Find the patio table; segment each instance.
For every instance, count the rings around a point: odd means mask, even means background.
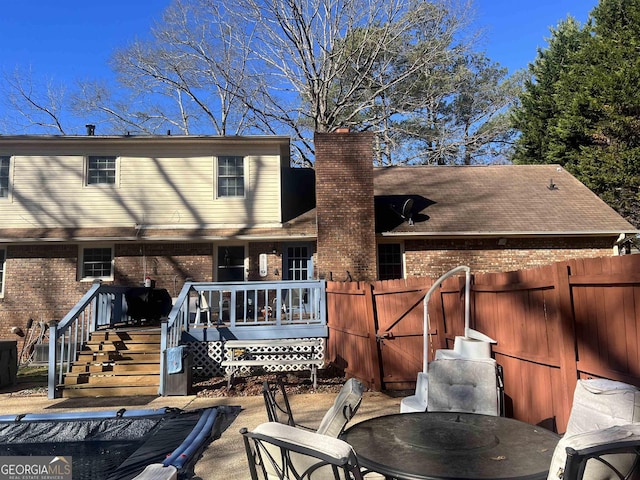
[[[432,479],[480,480],[485,479],[543,479],[547,477],[553,451],[560,437],[549,430],[509,418],[474,414],[443,412],[419,412],[380,416],[356,424],[345,431],[342,438],[353,446],[361,466],[392,478],[405,480]]]

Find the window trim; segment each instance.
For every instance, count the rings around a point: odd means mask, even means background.
[[[0,298],[4,298],[6,273],[7,248],[0,248]]]
[[[101,188],[120,187],[120,156],[116,155],[94,154],[89,154],[84,156],[84,162],[83,185],[86,188]],[[115,162],[115,170],[114,174],[115,176],[114,183],[89,183],[89,169],[90,159],[96,157],[113,158]]]
[[[80,282],[93,282],[97,280],[106,281],[114,281],[115,264],[114,245],[110,244],[97,244],[95,245],[79,245],[80,250],[78,256],[78,278]],[[109,276],[96,277],[84,275],[85,271],[85,251],[88,249],[110,249],[111,253],[110,272]]]
[[[0,201],[12,201],[12,190],[13,192],[12,184],[14,163],[12,155],[7,155],[1,154],[0,159],[4,159],[4,158],[8,159],[9,165],[7,179],[7,196],[0,196]]]
[[[248,181],[247,183],[247,156],[230,154],[228,155],[219,155],[215,157],[214,168],[215,166],[215,198],[220,200],[229,199],[242,199],[246,198]],[[242,173],[243,185],[243,191],[242,195],[221,195],[220,190],[220,160],[224,158],[234,158],[242,160],[243,174]]]

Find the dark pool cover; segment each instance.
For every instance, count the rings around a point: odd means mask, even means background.
[[[134,478],[149,464],[160,463],[176,466],[180,479],[190,476],[194,465],[206,445],[219,437],[237,415],[239,407],[224,407],[187,411],[173,409],[108,412],[79,412],[69,415],[28,415],[14,418],[0,417],[0,456],[25,456],[29,455],[46,456],[72,456],[73,479],[88,479],[122,480]]]

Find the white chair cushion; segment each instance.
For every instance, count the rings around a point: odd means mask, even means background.
[[[496,361],[492,359],[439,359],[429,363],[428,394],[427,411],[448,411],[465,412],[498,416],[499,412],[498,382]]]
[[[333,458],[339,461],[348,458],[352,451],[352,447],[347,443],[341,439],[325,436],[320,436],[320,434],[276,422],[267,422],[256,427],[253,431],[254,432],[288,442],[292,444],[320,452]]]
[[[620,382],[604,379],[578,380],[576,387],[569,419],[564,437],[560,441],[554,451],[548,476],[548,480],[561,478],[566,461],[566,446],[574,441],[573,436],[604,430],[610,427],[636,423],[640,422],[640,390],[633,386]],[[589,466],[585,472],[584,479],[605,480],[608,476],[601,477],[602,473]],[[629,456],[619,455],[617,463],[629,461]]]
[[[565,435],[569,435],[607,428],[616,425],[635,423],[640,421],[640,390],[634,386],[620,382],[604,379],[578,380]]]
[[[333,404],[325,414],[318,427],[317,433],[337,438],[342,432],[346,424],[351,418],[358,408],[363,396],[364,388],[362,384],[355,378],[350,378],[344,384],[336,398]]]
[[[299,446],[320,452],[337,460],[341,461],[349,457],[353,451],[351,446],[342,440],[276,422],[267,422],[256,427],[253,432],[290,443]],[[300,474],[319,460],[296,452],[291,452],[291,461]],[[312,480],[336,480],[331,466],[327,465],[317,469],[312,475]],[[272,465],[266,460],[265,467],[269,480],[275,480],[279,478]],[[275,459],[281,459],[279,448],[274,445],[264,445]]]

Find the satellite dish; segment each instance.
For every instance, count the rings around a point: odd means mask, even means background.
[[[401,209],[399,211],[395,204],[390,205],[392,210],[404,220],[408,221],[408,225],[413,225],[412,215],[412,211],[414,203],[413,199],[409,198],[404,201]]]
[[[401,212],[401,217],[406,220],[408,221],[409,225],[413,225],[412,214],[412,210],[414,202],[413,199],[410,198],[404,201]]]

